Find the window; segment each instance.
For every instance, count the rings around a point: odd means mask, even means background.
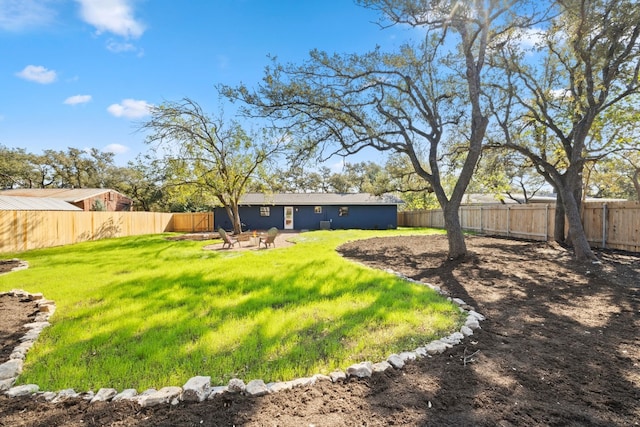
[[[317,214],[321,214],[322,212],[322,207],[320,206],[315,206],[314,209],[314,213]]]
[[[339,216],[348,216],[349,210],[349,208],[347,207],[340,207],[339,210]]]
[[[265,217],[271,216],[270,215],[270,207],[266,206],[262,206],[264,207],[260,207],[260,216]]]

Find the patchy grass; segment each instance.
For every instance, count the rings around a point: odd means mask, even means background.
[[[51,327],[47,328],[29,354],[19,383],[35,383],[45,390],[72,388],[81,391],[104,387],[144,389],[183,384],[194,375],[210,375],[214,384],[226,384],[232,377],[278,381],[341,369],[362,360],[381,361],[391,353],[412,349],[458,328],[463,318],[456,307],[426,287],[405,282],[392,275],[353,263],[340,257],[334,249],[345,241],[378,236],[437,232],[413,229],[386,231],[320,231],[300,234],[295,246],[260,251],[224,252],[201,250],[213,242],[171,241],[160,235],[112,239],[8,255],[27,260],[31,268],[0,277],[0,291],[18,288],[41,293],[58,304]]]

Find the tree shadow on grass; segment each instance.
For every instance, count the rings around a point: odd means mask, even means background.
[[[383,269],[391,268],[409,277],[440,286],[454,297],[462,298],[487,317],[479,331],[443,354],[409,363],[403,370],[390,370],[367,379],[350,378],[343,383],[323,383],[256,398],[233,394],[225,394],[200,404],[182,404],[132,410],[121,404],[83,406],[78,403],[66,407],[65,411],[78,407],[76,411],[84,419],[113,411],[130,425],[351,425],[621,425],[631,425],[640,418],[637,402],[640,396],[638,318],[639,302],[637,273],[627,276],[617,275],[613,285],[610,275],[618,272],[607,263],[600,266],[577,266],[567,253],[542,243],[518,242],[479,238],[468,238],[472,254],[468,262],[445,263],[446,243],[440,236],[402,238],[396,237],[378,242],[358,242],[348,247],[356,261]],[[273,295],[283,294],[289,298],[291,289],[266,281],[255,284],[239,280],[234,284],[241,290],[239,300],[255,317],[268,308],[255,305],[253,285]],[[384,313],[390,305],[382,285],[376,297],[344,316],[345,321],[364,312],[375,317]],[[151,301],[142,309],[148,317],[159,311],[152,294],[132,282],[121,290],[121,303],[126,304],[136,300],[129,293],[140,292],[134,297]],[[172,292],[192,292],[203,300],[211,293],[215,297],[212,278],[207,286],[190,288],[187,281],[163,296],[164,309],[171,311],[180,302],[171,298]],[[268,323],[255,323],[249,336],[258,337],[256,349],[267,354],[272,337]],[[296,331],[314,340],[324,332],[309,325],[301,325]],[[270,310],[287,309],[287,300],[273,298]],[[326,295],[326,289],[317,284],[304,292]],[[183,316],[181,322],[187,323],[200,312],[194,305],[191,316]],[[362,287],[378,285],[361,277],[357,281]],[[55,425],[54,406],[44,418]],[[168,274],[164,288],[158,283],[160,293],[170,284]],[[291,271],[291,281],[302,271]]]
[[[380,343],[353,344],[372,326],[379,323],[393,310],[403,310],[403,305],[393,308],[385,296],[389,292],[430,303],[432,294],[417,286],[413,293],[405,291],[410,285],[389,276],[377,275],[375,284],[371,282],[371,275],[347,275],[356,281],[344,286],[331,289],[324,286],[323,278],[334,275],[348,274],[339,270],[321,270],[313,259],[289,269],[275,281],[263,278],[253,279],[250,275],[236,278],[218,277],[201,272],[166,274],[148,273],[144,279],[126,280],[88,292],[89,298],[82,298],[43,335],[48,354],[31,353],[23,381],[38,377],[64,377],[65,386],[81,390],[105,387],[140,389],[182,384],[193,375],[210,375],[215,385],[225,385],[230,378],[277,380],[288,380],[348,366],[337,366],[334,358],[347,358],[348,364],[363,361],[358,357]],[[399,346],[398,342],[391,341],[382,348],[381,360],[393,351],[385,346]],[[112,384],[93,378],[121,378]],[[352,350],[354,354],[350,360],[346,355]],[[163,375],[154,374],[160,371],[168,371]],[[343,269],[352,270],[346,263]]]

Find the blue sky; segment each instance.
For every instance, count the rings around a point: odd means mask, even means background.
[[[220,83],[232,85],[243,83],[252,86],[260,82],[270,54],[285,62],[301,63],[313,48],[340,53],[366,52],[379,45],[386,49],[398,46],[411,30],[399,28],[381,30],[374,22],[379,15],[346,0],[0,0],[0,145],[40,153],[43,149],[95,148],[116,153],[116,163],[122,165],[150,148],[143,143],[144,135],[136,131],[138,123],[145,120],[148,106],[189,97],[198,102],[210,113],[217,113],[218,101],[214,86]]]

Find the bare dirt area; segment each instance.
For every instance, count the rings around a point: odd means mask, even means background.
[[[631,426],[640,424],[640,257],[625,253],[599,252],[600,264],[577,264],[565,249],[546,243],[475,237],[467,238],[470,254],[464,261],[447,261],[445,236],[408,236],[351,242],[338,249],[343,256],[376,268],[392,269],[410,278],[438,285],[452,296],[462,299],[488,318],[474,334],[443,354],[410,362],[401,370],[388,370],[366,379],[351,379],[339,383],[320,382],[315,385],[254,398],[236,394],[224,394],[204,402],[143,408],[132,402],[93,403],[74,398],[55,405],[34,397],[14,398],[0,396],[0,426],[312,426]],[[0,345],[11,347],[16,335],[7,330],[15,327],[16,305],[24,320],[34,309],[25,302],[0,300]]]

